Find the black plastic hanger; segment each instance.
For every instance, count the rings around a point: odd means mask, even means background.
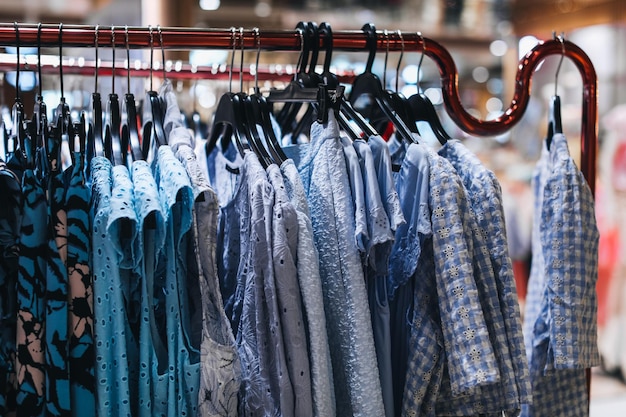
[[[130,145],[130,153],[134,161],[143,159],[143,157],[139,135],[137,120],[137,111],[134,96],[131,91],[130,74],[130,52],[128,36],[128,26],[125,26],[126,56],[127,54],[127,92],[124,100],[126,115],[126,123],[122,128],[123,135],[127,136],[124,141]]]
[[[288,159],[281,147],[278,139],[275,134],[271,119],[271,109],[265,98],[260,92],[258,84],[258,69],[260,54],[260,41],[259,28],[254,28],[257,47],[255,81],[254,94],[247,96],[247,105],[249,110],[248,117],[261,126],[264,134],[265,143],[272,160],[279,165]]]
[[[565,54],[564,35],[556,36],[556,33],[553,33],[553,38],[560,41],[562,48],[562,52],[555,75],[555,91],[550,103],[548,117],[548,125],[546,141],[548,150],[550,148],[551,142],[554,135],[563,133],[561,113],[561,107],[560,98],[558,95],[558,77]]]
[[[377,43],[375,27],[370,23],[363,25],[362,30],[366,33],[367,39],[366,43],[369,50],[369,54],[364,73],[357,76],[353,83],[351,92],[349,97],[349,101],[356,110],[368,118],[376,130],[382,130],[389,120],[393,123],[399,136],[404,139],[413,142],[415,141],[411,131],[402,117],[404,110],[402,107],[394,108],[388,92],[384,89],[379,78],[372,72],[372,68],[375,57]]]
[[[122,154],[121,139],[121,122],[120,105],[118,96],[115,92],[115,27],[111,27],[112,45],[112,88],[107,105],[107,112],[108,120],[104,132],[104,142],[105,154],[112,164],[124,163],[125,159]],[[106,155],[107,150],[110,150],[110,154]]]
[[[36,134],[32,137],[36,139],[36,144],[33,144],[34,147],[42,146],[47,135],[48,124],[47,117],[47,110],[46,105],[43,100],[42,87],[43,79],[41,73],[41,35],[42,25],[40,22],[38,25],[37,43],[38,65],[38,93],[35,101],[33,113],[33,123],[36,128],[35,130]]]
[[[246,149],[251,149],[249,142],[249,130],[246,125],[244,109],[239,96],[232,92],[232,69],[234,62],[234,57],[236,50],[236,31],[234,27],[231,29],[233,45],[229,75],[229,92],[222,95],[214,114],[214,118],[210,134],[205,149],[207,155],[211,153],[216,146],[219,139],[222,151],[225,151],[233,139],[240,154],[243,156]]]
[[[420,121],[426,121],[437,139],[443,146],[451,137],[445,130],[442,125],[434,106],[428,97],[420,91],[420,72],[426,48],[426,44],[425,39],[420,32],[417,33],[421,40],[422,44],[422,51],[417,70],[417,93],[408,98],[408,103],[410,107],[412,117],[414,121],[414,124]]]
[[[301,21],[296,25],[296,30],[299,34],[301,45],[300,53],[293,80],[288,85],[285,90],[293,89],[297,87],[310,86],[310,80],[306,70],[309,57],[310,47],[310,40],[308,27],[307,23]],[[286,103],[280,110],[276,116],[277,121],[283,130],[283,134],[290,133],[293,129],[292,125],[295,119],[295,116],[301,107],[301,103],[297,102],[284,102]]]
[[[103,115],[101,97],[98,91],[99,52],[99,25],[96,25],[95,30],[94,47],[95,45],[95,73],[94,92],[92,96],[91,120],[89,126],[87,141],[87,150],[86,171],[89,175],[91,167],[91,159],[95,156],[105,156],[103,137]],[[113,151],[109,150],[109,154]]]
[[[255,113],[253,107],[253,101],[243,90],[243,68],[244,46],[244,28],[239,27],[241,53],[240,54],[239,81],[239,93],[237,93],[239,100],[239,110],[243,113],[240,122],[244,124],[242,127],[246,133],[246,137],[251,149],[257,156],[262,166],[266,169],[273,161],[264,145],[257,128],[257,121],[255,118]]]

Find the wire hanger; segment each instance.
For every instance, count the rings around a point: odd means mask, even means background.
[[[561,43],[561,47],[562,51],[556,71],[555,76],[555,85],[554,94],[551,99],[548,116],[548,125],[546,141],[549,150],[552,139],[555,134],[562,134],[563,132],[562,126],[561,107],[560,98],[558,95],[558,79],[560,71],[565,55],[565,51],[564,34],[557,36],[555,31],[553,34],[553,38]]]
[[[20,49],[21,43],[19,35],[19,27],[17,22],[14,22],[16,41],[16,52],[17,56],[16,63],[16,82],[15,86],[16,90],[15,101],[12,110],[12,121],[13,127],[9,139],[7,150],[9,152],[13,149],[19,149],[23,158],[27,159],[27,162],[30,163],[26,150],[28,147],[26,143],[25,144],[27,133],[24,126],[25,117],[24,112],[24,106],[20,96]],[[28,167],[32,169],[34,164],[29,164]]]
[[[92,96],[91,120],[89,126],[89,131],[87,141],[87,172],[90,173],[91,161],[93,156],[104,156],[105,154],[103,139],[103,116],[101,96],[98,91],[99,54],[99,25],[96,25],[94,38],[95,56],[94,85],[94,92]]]
[[[115,92],[115,35],[115,27],[111,26],[111,33],[112,57],[112,88],[107,105],[107,110],[108,122],[105,128],[105,152],[110,149],[111,153],[106,157],[115,165],[117,161],[117,158],[121,158],[120,163],[122,162],[123,158],[122,157],[120,127],[121,129],[121,120],[119,100],[118,96]]]
[[[278,139],[275,133],[271,118],[271,109],[265,98],[261,93],[258,84],[258,72],[261,48],[260,41],[260,36],[259,27],[253,29],[255,36],[255,40],[257,48],[255,67],[255,79],[254,94],[249,95],[248,99],[249,103],[250,115],[255,122],[261,125],[264,135],[265,143],[273,161],[279,165],[288,159],[281,147]]]
[[[265,169],[274,162],[265,146],[257,128],[257,124],[261,125],[262,129],[265,129],[256,113],[254,103],[256,100],[243,92],[243,78],[244,38],[244,32],[242,26],[239,31],[240,35],[240,47],[241,47],[239,72],[240,76],[240,91],[237,95],[239,96],[243,118],[244,127],[248,133],[249,143],[252,150],[258,157],[260,163]]]
[[[131,91],[130,72],[130,56],[129,39],[128,26],[125,26],[125,34],[127,70],[127,92],[125,96],[126,123],[122,128],[122,136],[125,137],[124,140],[123,154],[127,154],[127,146],[130,145],[131,155],[134,161],[143,159],[141,145],[139,137],[136,106],[134,96]]]
[[[442,125],[438,115],[431,101],[425,94],[421,92],[420,83],[420,73],[426,49],[426,43],[425,39],[420,32],[416,32],[422,43],[422,50],[417,69],[417,92],[408,99],[411,112],[411,116],[414,124],[420,121],[424,121],[428,123],[433,133],[442,146],[451,138]]]

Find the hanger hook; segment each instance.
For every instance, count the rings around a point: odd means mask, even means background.
[[[558,79],[560,71],[565,55],[564,33],[562,31],[561,35],[557,36],[555,31],[553,31],[553,38],[561,43],[562,52],[561,55],[557,68],[555,75],[555,88],[554,95],[557,96],[558,84]]]
[[[63,67],[63,55],[62,51],[63,41],[63,23],[60,23],[59,26],[59,63],[60,79],[60,83],[61,101],[65,101],[64,94],[64,90]]]
[[[98,23],[95,27],[95,35],[94,39],[95,49],[95,91],[94,91],[97,95],[98,91],[98,84],[99,62],[99,27]]]
[[[115,94],[115,61],[116,63],[115,54],[115,27],[111,25],[111,31],[112,53],[112,89],[111,94]]]
[[[42,82],[41,49],[41,39],[42,23],[40,22],[38,23],[37,42],[37,51],[38,61],[37,59],[38,67],[38,78],[39,84],[38,93],[39,99],[41,99],[42,95]]]
[[[234,58],[236,51],[236,28],[232,25],[230,29],[231,31],[231,43],[232,49],[231,56],[231,60],[229,68],[229,91],[232,92],[232,74],[234,62]]]
[[[153,91],[153,58],[154,53],[153,48],[154,39],[153,34],[153,28],[150,24],[148,28],[149,32],[150,56],[150,91]]]
[[[255,65],[255,93],[259,93],[260,92],[258,84],[258,83],[259,61],[261,49],[260,36],[260,32],[258,26],[253,29],[255,39],[255,43],[257,48],[256,60]]]
[[[417,36],[419,37],[422,44],[422,49],[417,69],[417,91],[419,94],[420,90],[420,73],[425,53],[426,49],[426,42],[421,32],[417,32]]]
[[[164,45],[163,40],[163,36],[162,29],[160,25],[157,25],[157,28],[159,35],[161,50],[162,59],[162,63],[163,79],[165,83],[166,78],[165,57]]]
[[[365,72],[371,72],[372,70],[373,64],[377,50],[377,36],[376,29],[374,25],[370,23],[363,24],[362,30],[366,36],[366,46],[369,52],[368,59],[366,65]]]
[[[19,80],[20,74],[20,45],[21,43],[19,33],[19,25],[15,20],[14,24],[16,39],[16,58],[17,56],[16,63],[16,102],[20,101],[20,86]]]
[[[240,43],[241,41],[240,48],[241,53],[240,60],[239,77],[240,87],[240,91],[243,92],[243,73],[244,51],[244,27],[239,27]]]
[[[401,51],[400,55],[396,69],[395,90],[397,92],[398,92],[400,73],[400,69],[404,53],[405,48],[405,44],[403,36],[401,30],[397,30],[397,32],[401,42]]]
[[[387,87],[387,67],[389,52],[390,40],[389,33],[387,29],[386,28],[383,32],[386,42],[386,50],[384,62],[383,83],[383,88],[386,89]]]
[[[131,93],[130,74],[130,57],[129,38],[129,34],[128,27],[129,26],[125,25],[125,39],[127,63],[127,93],[129,94]]]

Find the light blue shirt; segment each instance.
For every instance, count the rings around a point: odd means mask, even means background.
[[[333,372],[337,411],[337,415],[370,416],[379,417],[384,414],[384,410],[372,330],[370,321],[362,319],[370,316],[362,268],[358,249],[355,243],[355,216],[349,181],[337,122],[331,110],[327,124],[313,123],[311,130],[311,142],[298,167],[309,204],[316,246],[319,252],[320,268]]]
[[[523,410],[523,416],[587,416],[588,400],[584,368],[596,366],[600,363],[597,345],[597,296],[595,287],[597,279],[599,235],[595,218],[595,209],[592,192],[570,155],[565,136],[558,134],[552,138],[550,150],[545,145],[533,179],[535,202],[533,226],[533,256],[524,324],[524,330],[533,388],[533,404]]]

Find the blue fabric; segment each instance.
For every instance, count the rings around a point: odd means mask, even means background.
[[[0,415],[7,415],[16,410],[15,359],[16,352],[17,288],[19,257],[18,250],[22,211],[22,195],[20,179],[0,160],[0,193],[6,197],[0,209]]]
[[[501,378],[500,383],[480,390],[470,396],[459,399],[451,398],[447,390],[445,376],[437,408],[438,412],[444,413],[465,408],[465,414],[494,413],[505,411],[511,413],[518,413],[522,403],[530,403],[531,390],[528,367],[524,352],[519,307],[511,263],[508,253],[501,197],[501,189],[494,174],[485,168],[475,156],[457,140],[449,140],[439,151],[453,166],[461,178],[466,189],[473,216],[475,220],[473,237],[475,276],[493,347],[496,354]],[[469,408],[467,403],[480,404]]]
[[[161,146],[152,169],[159,191],[161,209],[165,216],[166,233],[165,242],[159,260],[165,263],[165,278],[162,290],[165,295],[168,365],[170,373],[167,400],[168,416],[195,415],[197,410],[200,375],[199,357],[200,353],[190,340],[189,312],[182,306],[190,300],[185,290],[190,276],[197,282],[199,276],[189,271],[187,261],[187,249],[194,251],[187,244],[192,223],[193,193],[189,178],[182,164],[175,156],[169,146]],[[157,265],[157,269],[163,268]]]
[[[246,415],[256,416],[281,414],[293,416],[294,396],[288,372],[278,307],[271,250],[272,211],[274,200],[274,191],[256,155],[247,151],[244,157],[244,170],[247,187],[247,195],[240,197],[247,200],[250,207],[250,229],[248,250],[243,255],[242,265],[246,280],[240,326],[237,338],[244,375],[242,386],[244,394],[243,409]]]
[[[452,396],[460,396],[477,387],[492,384],[499,381],[500,375],[480,300],[473,261],[474,249],[472,236],[475,232],[465,190],[453,167],[445,160],[424,146],[412,145],[408,148],[402,170],[409,169],[425,157],[429,167],[429,215],[432,226],[432,235],[427,237],[433,240],[424,242],[419,262],[418,276],[414,281],[413,326],[411,330],[408,369],[404,397],[403,415],[407,415],[414,410],[423,410],[424,415],[435,415],[435,402],[438,397],[443,378],[448,374]]]
[[[394,405],[391,340],[391,315],[387,295],[386,285],[389,259],[394,238],[386,211],[382,201],[378,178],[371,149],[365,140],[358,139],[352,143],[359,160],[364,188],[364,195],[368,233],[363,266],[366,282],[375,344],[386,416],[391,417],[395,416]]]
[[[311,388],[311,375],[308,350],[306,339],[301,292],[296,269],[298,230],[298,220],[296,208],[289,198],[280,169],[277,165],[273,164],[267,168],[268,179],[274,190],[274,199],[272,225],[271,243],[275,283],[279,313],[283,334],[283,341],[289,374],[295,398],[294,415],[304,417],[313,415],[313,408]]]
[[[321,280],[320,278],[318,253],[313,241],[313,231],[310,218],[310,213],[302,181],[292,160],[288,159],[281,166],[286,190],[297,211],[298,225],[297,250],[296,258],[297,262],[297,272],[303,304],[311,370],[311,379],[314,416],[335,416],[335,401],[332,368],[327,331]]]
[[[45,256],[47,245],[46,237],[48,220],[47,203],[44,188],[33,170],[25,170],[22,180],[22,219],[20,231],[17,289],[17,307],[16,352],[17,395],[16,399],[18,415],[41,416],[45,415],[45,337],[44,333],[45,323],[45,287],[46,265]]]
[[[83,158],[79,152],[75,152],[70,183],[66,193],[66,205],[68,232],[67,264],[68,270],[69,292],[70,333],[69,338],[69,362],[71,397],[70,395],[72,415],[79,416],[95,416],[95,391],[94,359],[93,285],[90,267],[91,243],[90,235],[91,231],[91,219],[89,212],[91,197],[91,192],[86,183]]]
[[[524,409],[523,416],[587,416],[588,399],[583,368],[599,365],[599,356],[597,346],[597,296],[595,288],[597,279],[599,235],[595,218],[593,196],[582,174],[578,169],[570,155],[565,136],[558,134],[552,138],[550,149],[545,144],[533,180],[535,207],[533,226],[533,256],[524,323],[526,350],[530,365],[533,390],[533,405]]]
[[[180,145],[176,155],[183,164],[190,178],[195,198],[194,209],[194,236],[197,260],[201,272],[199,293],[202,301],[202,326],[200,370],[201,376],[198,394],[198,414],[204,416],[237,416],[238,396],[241,378],[241,366],[234,337],[224,310],[218,279],[216,266],[217,222],[219,207],[216,193],[210,188],[207,178],[201,170],[193,150],[188,146]]]
[[[48,180],[49,215],[48,230],[48,247],[46,257],[47,262],[46,281],[46,327],[45,331],[46,347],[46,413],[52,416],[70,416],[70,389],[68,359],[68,293],[69,289],[66,263],[67,259],[67,214],[65,206],[65,191],[63,171],[52,171]]]
[[[131,416],[137,411],[131,407],[131,386],[138,387],[136,378],[131,384],[130,366],[138,365],[137,345],[131,340],[132,334],[129,328],[127,311],[135,307],[132,299],[128,280],[123,281],[122,276],[129,278],[128,270],[133,268],[135,261],[136,215],[133,207],[132,186],[126,167],[122,166],[111,167],[110,163],[106,158],[97,157],[92,160],[93,211],[94,215],[93,232],[92,236],[94,295],[94,331],[96,346],[96,408],[98,416]]]
[[[134,192],[134,206],[137,217],[137,233],[139,241],[137,257],[138,263],[135,273],[135,279],[140,283],[141,291],[141,313],[139,343],[139,361],[140,367],[138,396],[139,408],[139,416],[148,417],[166,415],[167,411],[167,393],[168,381],[167,352],[156,327],[156,321],[154,315],[154,292],[155,284],[154,279],[157,262],[157,255],[163,246],[165,237],[165,221],[161,208],[157,186],[149,166],[145,161],[134,161],[131,170]]]
[[[349,179],[355,218],[355,239],[356,245],[360,252],[367,255],[366,252],[370,237],[368,233],[367,208],[365,198],[365,187],[363,180],[362,170],[359,159],[350,139],[342,135],[340,139],[342,145]]]
[[[240,260],[242,254],[246,254],[249,243],[249,222],[250,204],[248,200],[248,186],[245,169],[243,162],[240,157],[231,156],[235,162],[231,164],[227,156],[221,155],[221,151],[216,150],[207,157],[209,175],[213,169],[215,177],[209,177],[211,185],[216,192],[220,207],[217,242],[217,268],[221,293],[223,298],[225,312],[231,323],[231,327],[236,338],[238,332],[245,285],[246,275],[243,271],[243,264]],[[234,149],[234,145],[227,149]]]
[[[316,247],[319,252],[320,268],[333,372],[337,415],[370,416],[384,416],[384,409],[371,325],[369,320],[362,319],[370,316],[362,268],[359,253],[355,243],[354,203],[351,198],[350,185],[337,122],[333,113],[329,111],[329,118],[326,124],[313,123],[311,130],[311,143],[298,168],[302,178],[310,209]]]
[[[401,207],[393,176],[391,157],[389,149],[386,142],[379,136],[371,136],[368,141],[368,145],[370,146],[376,172],[381,198],[389,220],[391,230],[395,232],[399,226],[406,223]]]

